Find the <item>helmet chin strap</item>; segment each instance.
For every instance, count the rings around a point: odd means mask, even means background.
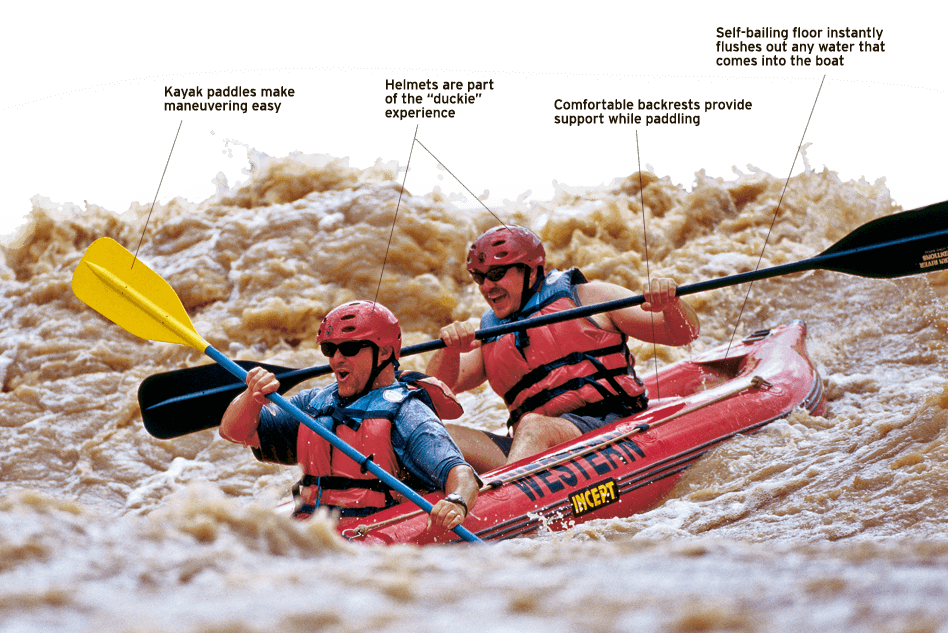
[[[542,266],[538,266],[535,270],[537,271],[537,278],[532,287],[529,282],[530,272],[529,268],[524,270],[524,278],[520,305],[517,310],[507,317],[515,319],[519,318],[519,313],[524,310],[527,304],[535,293],[539,290],[544,278]],[[525,350],[530,344],[530,340],[529,335],[525,329],[514,332],[515,347],[526,360],[526,354]]]
[[[544,278],[542,265],[534,269],[537,273],[537,279],[531,287],[529,280],[531,270],[525,267],[524,273],[523,286],[520,305],[518,311],[523,310],[531,298],[539,289],[543,279]]]
[[[397,371],[399,364],[395,357],[394,352],[379,366],[378,359],[380,350],[378,345],[372,344],[371,348],[372,352],[372,361],[373,369],[369,376],[365,386],[360,392],[350,399],[354,401],[373,389],[373,385],[380,374],[386,367],[387,365],[392,364],[395,370]]]

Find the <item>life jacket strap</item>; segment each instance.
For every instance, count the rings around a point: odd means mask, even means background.
[[[528,372],[512,387],[502,397],[508,406],[515,401],[520,392],[542,380],[555,369],[565,366],[578,364],[585,361],[590,361],[595,365],[599,364],[600,371],[624,374],[628,373],[628,348],[622,343],[616,345],[586,352],[575,352],[545,364]],[[618,368],[618,370],[608,370],[597,361],[596,357],[612,355],[617,353],[623,353],[626,357],[626,367]]]
[[[512,410],[507,422],[508,427],[515,425],[523,415],[540,407],[561,394],[579,389],[588,384],[597,390],[603,401],[608,400],[618,407],[619,411],[625,410],[638,411],[640,405],[639,396],[633,396],[627,393],[621,385],[615,380],[615,376],[622,375],[630,375],[641,385],[641,381],[628,366],[608,369],[596,358],[589,353],[580,353],[593,364],[597,371],[590,375],[572,379],[553,389],[540,392],[528,398],[517,408]],[[613,390],[612,392],[599,382],[600,378],[605,380]],[[629,353],[624,343],[621,347]]]
[[[317,486],[325,490],[342,490],[354,488],[358,488],[370,490],[378,492],[385,492],[391,489],[379,479],[358,479],[335,476],[324,476],[320,477],[308,474],[303,476],[297,485],[302,487]]]
[[[385,507],[378,507],[347,508],[336,506],[324,506],[329,509],[337,512],[343,517],[364,517],[396,504],[396,500],[392,495],[390,487],[378,479],[356,479],[334,476],[317,476],[306,474],[292,487],[295,509],[292,516],[301,519],[306,519],[312,516],[320,505],[322,491],[331,489],[342,490],[354,488],[361,488],[385,494]],[[317,491],[314,499],[308,500],[304,497],[303,488],[316,487]]]

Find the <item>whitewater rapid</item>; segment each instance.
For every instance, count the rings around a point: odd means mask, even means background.
[[[703,334],[691,347],[673,349],[632,342],[640,371],[648,371],[734,337],[797,318],[809,324],[808,350],[824,381],[829,407],[820,418],[799,411],[757,434],[728,441],[692,467],[668,498],[650,512],[487,546],[360,547],[341,540],[325,517],[301,524],[273,512],[300,472],[261,462],[210,430],[163,442],[146,434],[138,407],[137,386],[149,375],[207,362],[191,348],[140,340],[103,319],[71,294],[71,274],[89,243],[106,235],[133,249],[145,232],[139,257],[173,285],[201,335],[229,356],[300,368],[326,363],[314,341],[320,317],[340,302],[376,296],[400,318],[406,346],[431,339],[452,320],[477,319],[486,307],[465,269],[464,256],[472,239],[497,221],[484,209],[458,209],[438,191],[417,192],[395,180],[399,165],[381,162],[362,170],[330,156],[295,155],[263,161],[247,181],[198,203],[178,198],[153,210],[141,204],[120,215],[94,205],[66,206],[37,196],[27,225],[3,247],[0,262],[0,631],[438,631],[702,631],[948,631],[948,534],[944,526],[948,458],[946,272],[884,281],[815,271],[693,295]],[[751,168],[725,178],[698,172],[688,188],[650,172],[619,177],[601,187],[562,186],[551,202],[517,202],[495,212],[542,235],[551,268],[580,267],[586,276],[638,289],[646,276],[671,276],[682,284],[813,257],[866,221],[902,210],[883,182],[842,182],[833,171],[806,169],[788,182]],[[462,396],[466,425],[493,429],[506,418],[501,399],[483,387]],[[405,358],[403,368],[424,370],[426,357]]]

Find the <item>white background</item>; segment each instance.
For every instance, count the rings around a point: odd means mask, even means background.
[[[831,168],[846,179],[885,177],[894,199],[908,209],[948,198],[945,185],[945,32],[928,3],[820,2],[770,3],[753,2],[605,3],[517,3],[509,1],[456,4],[441,2],[278,3],[240,2],[84,3],[20,6],[7,14],[3,39],[1,235],[22,224],[36,193],[58,203],[97,204],[120,214],[133,202],[152,203],[180,123],[181,127],[158,198],[163,203],[178,195],[199,202],[217,191],[212,181],[221,171],[233,186],[248,166],[246,146],[276,157],[295,151],[347,157],[352,167],[368,167],[378,159],[406,164],[414,133],[477,196],[489,190],[488,204],[496,207],[529,191],[529,199],[550,199],[556,182],[570,186],[600,185],[637,170],[636,130],[641,164],[689,188],[698,169],[729,180],[750,164],[782,178],[788,175],[806,125],[807,156],[813,169]],[[844,67],[725,68],[715,65],[716,28],[883,28],[884,53],[847,53]],[[555,99],[750,100],[751,112],[701,113],[701,125],[564,127],[553,124]],[[385,79],[494,80],[494,88],[473,105],[458,105],[455,120],[386,120]],[[297,96],[282,100],[281,112],[164,113],[164,87],[234,87],[293,87]],[[436,185],[450,193],[464,189],[416,144],[406,188],[423,194]]]

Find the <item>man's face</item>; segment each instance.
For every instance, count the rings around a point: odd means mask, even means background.
[[[335,349],[329,359],[329,363],[337,382],[339,395],[343,397],[350,397],[358,394],[365,390],[373,369],[373,346],[369,344],[360,348],[356,354],[351,356],[344,355],[342,351],[349,351],[346,346],[350,344],[366,343],[357,341],[347,341],[342,344],[341,349]]]
[[[523,267],[518,265],[494,267],[487,271],[478,285],[479,290],[497,317],[502,319],[520,309],[522,297],[525,271]],[[501,277],[491,281],[491,277],[496,277],[503,272],[507,270]],[[482,278],[480,276],[475,278],[475,284]]]

